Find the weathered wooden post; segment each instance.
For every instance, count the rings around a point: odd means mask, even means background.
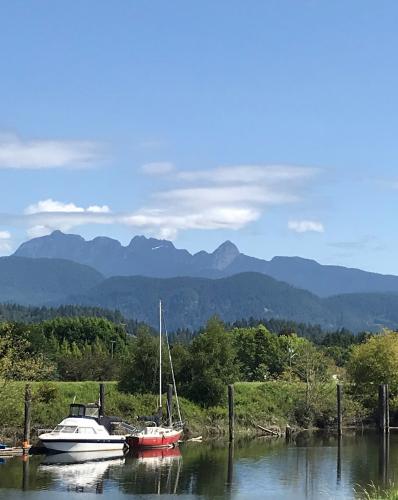
[[[22,457],[22,489],[23,491],[27,491],[29,487],[29,455],[25,453]]]
[[[386,429],[386,403],[385,398],[386,394],[385,389],[385,384],[380,384],[379,387],[379,396],[378,400],[379,414],[379,431],[383,433],[385,433]]]
[[[171,428],[172,424],[172,420],[173,402],[173,385],[171,384],[168,385],[167,400],[167,405],[168,415],[169,425]]]
[[[389,385],[387,384],[385,384],[385,405],[386,425],[386,432],[388,433],[390,432],[390,428],[389,401]]]
[[[104,383],[100,383],[100,389],[99,402],[100,406],[99,411],[99,415],[100,417],[105,415],[105,385]]]
[[[31,389],[30,384],[26,384],[25,388],[24,411],[24,430],[23,449],[24,453],[28,452],[30,448],[30,439],[31,417]]]
[[[338,436],[342,436],[342,388],[341,384],[337,384],[336,388],[337,400],[337,420]]]
[[[229,443],[228,455],[228,459],[227,480],[227,488],[230,489],[233,481],[233,471],[234,451],[234,446],[233,442]]]
[[[233,384],[229,384],[231,385],[228,385],[228,403],[229,425],[229,441],[233,441],[234,439],[234,388]]]
[[[337,438],[337,464],[336,471],[337,479],[337,484],[340,484],[341,482],[341,456],[342,440],[342,436],[340,433]]]

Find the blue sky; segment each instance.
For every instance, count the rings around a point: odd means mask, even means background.
[[[398,100],[397,29],[398,3],[391,1],[216,1],[104,1],[66,2],[14,0],[0,5],[0,253],[8,254],[27,238],[60,229],[90,238],[105,234],[127,243],[135,233],[173,238],[175,245],[193,251],[212,250],[226,239],[233,240],[244,253],[268,259],[275,255],[301,255],[318,261],[398,274],[396,216],[398,205]]]

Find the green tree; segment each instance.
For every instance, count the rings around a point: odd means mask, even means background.
[[[132,343],[131,348],[122,370],[119,386],[122,391],[136,393],[157,393],[159,389],[159,342],[158,338],[151,335],[149,329],[145,327],[141,327],[138,332],[136,338]],[[162,350],[163,355],[162,360],[163,384],[165,385],[170,379],[170,367],[168,358],[166,354],[166,346],[164,344]]]
[[[227,333],[222,322],[216,318],[212,318],[208,322],[204,332],[197,336],[193,341],[190,347],[190,353],[191,357],[190,364],[190,370],[191,380],[188,392],[190,397],[195,401],[205,406],[211,406],[219,404],[226,393],[226,385],[237,380],[239,373],[237,362],[237,358],[231,334]]]
[[[356,396],[364,403],[367,408],[375,409],[378,390],[378,385],[384,383],[389,384],[390,390],[393,396],[398,396],[398,333],[386,330],[381,334],[372,336],[367,338],[364,343],[354,346],[351,353],[347,366],[347,374],[349,378],[354,384],[353,390]]]
[[[2,324],[0,339],[0,379],[4,381],[11,380],[45,380],[51,378],[54,372],[54,366],[40,354],[33,355],[30,351],[30,343],[23,337],[18,338],[12,335],[13,324]]]

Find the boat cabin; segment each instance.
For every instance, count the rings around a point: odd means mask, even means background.
[[[99,418],[99,405],[95,404],[70,404],[69,417],[76,418],[92,418],[98,420]]]

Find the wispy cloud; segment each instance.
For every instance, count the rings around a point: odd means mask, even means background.
[[[100,155],[101,149],[99,144],[91,141],[36,140],[24,140],[17,136],[12,134],[0,134],[0,169],[41,169],[85,167],[93,165],[100,160]]]
[[[144,174],[149,175],[164,175],[174,171],[175,167],[173,163],[169,162],[151,162],[153,163],[149,163],[142,165],[141,169]]]
[[[87,223],[107,223],[99,216],[102,214],[110,214],[110,208],[106,205],[92,205],[86,208],[78,206],[73,203],[66,203],[55,200],[51,199],[42,200],[34,204],[29,205],[24,212],[34,224],[28,229],[28,236],[33,237],[42,236],[50,233],[56,229],[61,229],[65,231],[69,230],[73,227]]]
[[[28,206],[22,215],[12,215],[0,214],[0,224],[27,226],[30,237],[46,234],[57,228],[66,231],[75,227],[88,224],[118,224],[155,235],[174,239],[180,231],[192,229],[199,230],[228,229],[237,230],[259,219],[265,211],[278,206],[301,202],[303,189],[319,171],[313,168],[286,166],[240,166],[222,167],[211,170],[179,171],[167,162],[146,165],[143,170],[146,175],[161,172],[169,188],[154,192],[146,204],[131,211],[115,213],[106,205],[94,205],[83,207],[72,202],[57,201],[51,198],[39,201]],[[310,231],[323,231],[323,225],[313,221],[293,221],[291,229],[301,232]]]
[[[7,254],[11,251],[12,246],[11,245],[10,238],[11,240],[11,235],[9,231],[0,231],[0,255]]]
[[[288,228],[293,231],[300,233],[312,232],[323,233],[324,231],[324,226],[321,222],[317,221],[309,220],[292,220],[288,222]]]
[[[80,207],[72,203],[65,203],[57,201],[50,198],[45,200],[40,201],[35,204],[30,205],[24,210],[25,214],[32,214],[48,212],[56,212],[73,213],[78,212],[107,213],[111,212],[109,206],[105,205],[100,206],[98,205],[93,205],[86,208]]]
[[[239,183],[250,184],[259,182],[268,184],[273,184],[284,181],[290,182],[307,179],[318,173],[319,169],[311,167],[305,167],[282,165],[238,165],[236,166],[225,166],[212,169],[203,170],[181,171],[177,174],[177,178],[187,181],[207,181],[213,183]]]

